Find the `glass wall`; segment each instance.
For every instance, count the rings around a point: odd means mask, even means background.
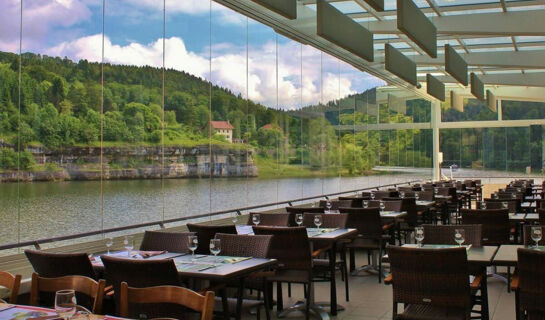
[[[160,2],[119,0],[29,1],[14,0],[1,2],[5,31],[0,33],[0,222],[4,228],[3,244],[109,229],[115,227],[202,215],[208,220],[224,216],[211,214],[219,211],[429,177],[431,173],[431,134],[429,129],[395,129],[399,123],[424,123],[430,120],[430,103],[401,90],[385,86],[384,82],[310,46],[301,44],[275,33],[273,29],[209,0],[190,0]],[[510,166],[521,166],[512,160]]]

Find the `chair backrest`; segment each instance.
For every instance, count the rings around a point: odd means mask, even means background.
[[[146,305],[167,304],[178,305],[201,313],[200,320],[211,320],[213,317],[213,313],[215,296],[213,291],[207,291],[204,296],[186,288],[174,286],[159,286],[140,288],[129,287],[126,282],[122,282],[120,289],[120,305],[120,316],[125,317],[136,318],[143,314],[148,318],[165,317],[180,317],[179,313],[169,313],[170,308],[152,309],[146,309]],[[130,306],[141,305],[137,312],[130,313]]]
[[[372,194],[374,194],[374,200],[380,200],[386,197],[396,196],[390,191],[384,191],[380,190],[378,191],[372,191]]]
[[[60,290],[73,289],[76,293],[78,304],[83,306],[95,314],[102,314],[102,306],[105,284],[105,280],[99,280],[98,282],[91,278],[77,275],[58,277],[54,278],[44,277],[40,277],[37,273],[33,273],[32,278],[30,297],[30,304],[36,306],[44,306],[51,307],[51,301],[53,301],[55,293]],[[42,293],[46,293],[50,297],[45,301],[40,299]],[[84,301],[89,303],[81,303]]]
[[[383,200],[370,200],[369,203],[369,207],[374,208],[379,208],[380,206],[380,202],[382,201],[384,204],[386,212],[387,211],[395,211],[397,212],[402,211],[402,203],[401,199],[397,200],[393,200],[387,201]]]
[[[255,214],[259,214],[260,220],[260,221],[259,225],[268,226],[289,226],[289,217],[290,217],[288,213],[257,213],[251,212],[248,217],[247,225],[253,225],[252,219]]]
[[[216,238],[221,240],[221,249],[222,255],[231,256],[263,258],[267,258],[272,240],[273,235],[238,235],[217,233]]]
[[[332,200],[330,201],[331,205],[331,210],[338,210],[339,207],[352,207],[352,200],[342,200],[338,199],[340,200]],[[319,205],[321,207],[326,208],[327,200],[320,200]]]
[[[209,246],[210,240],[214,238],[217,232],[218,233],[237,234],[236,225],[229,225],[217,226],[213,225],[193,224],[186,224],[190,232],[194,232],[198,238],[198,246],[195,253],[200,254],[209,254]],[[127,283],[131,286],[133,284]]]
[[[132,287],[137,287],[141,288],[146,287],[166,285],[178,286],[180,282],[175,264],[172,259],[156,260],[136,260],[106,256],[100,256],[104,265],[104,277],[108,284],[113,286],[114,289],[116,302],[119,303],[120,296],[119,295],[121,283],[126,282]]]
[[[369,200],[369,197],[354,196],[352,197],[339,197],[339,200],[350,200],[351,202],[351,203],[350,207],[354,207],[361,208],[362,206],[362,201],[365,200]],[[346,206],[340,206],[343,207],[348,207]]]
[[[272,235],[273,237],[269,251],[269,258],[273,258],[278,260],[278,268],[281,269],[304,270],[310,271],[312,266],[311,250],[306,229],[305,227],[276,227],[258,226],[253,228],[255,235]]]
[[[21,275],[13,275],[10,273],[2,271],[0,271],[0,286],[6,288],[10,291],[10,295],[9,300],[8,302],[13,304],[17,303],[17,299],[19,291],[21,280]]]
[[[462,224],[482,224],[482,245],[494,245],[509,244],[510,238],[510,226],[508,210],[506,209],[487,209],[483,210],[461,209],[462,217]]]
[[[538,244],[543,245],[545,242],[545,237],[543,237],[545,231],[545,225],[524,225],[523,234],[523,244],[526,246],[531,246],[535,245],[535,241],[532,240],[531,235],[531,231],[532,227],[540,227],[542,232],[542,236],[543,238],[538,242]]]
[[[96,279],[96,275],[89,258],[86,253],[53,253],[35,250],[25,250],[25,254],[32,266],[35,272],[41,277],[60,277],[70,275],[78,275]]]
[[[545,209],[541,208],[538,208],[537,213],[538,211],[539,224],[541,225],[545,225]]]
[[[434,249],[422,249],[391,246],[387,248],[393,279],[393,298],[394,303],[416,304],[440,307],[457,308],[466,311],[468,320],[471,307],[471,300],[469,284],[469,273],[466,248]]]
[[[455,229],[463,229],[465,233],[465,238],[464,245],[471,245],[475,247],[482,247],[482,225],[438,225],[424,224],[424,237],[423,244],[444,244],[453,245],[457,244],[454,239]]]
[[[342,208],[340,213],[344,213],[348,214],[346,226],[348,228],[354,228],[358,230],[358,236],[367,239],[380,239],[383,234],[382,224],[379,209],[371,207],[369,208]]]
[[[149,251],[165,251],[179,253],[185,253],[189,252],[188,243],[188,237],[196,234],[193,232],[176,232],[154,231],[145,231],[143,239],[140,246],[140,250]]]
[[[432,191],[419,191],[421,192],[417,192],[419,196],[419,200],[426,201],[434,201],[434,192]]]
[[[417,190],[414,190],[419,188],[417,188],[412,186],[406,187],[404,187],[400,186],[399,188],[398,186],[398,191],[400,192],[404,191],[402,192],[413,192]]]
[[[297,207],[289,206],[285,208],[286,210],[289,214],[289,226],[297,226],[295,219],[295,215],[297,214],[310,213],[323,213],[325,212],[325,208],[321,207]]]
[[[487,209],[504,209],[503,207],[503,203],[506,202],[508,206],[508,210],[510,213],[514,213],[521,212],[520,207],[520,201],[517,199],[495,199],[487,198],[483,200],[486,204]]]
[[[311,228],[315,227],[314,220],[315,216],[319,214],[322,218],[321,228],[346,228],[347,223],[348,215],[343,213],[339,214],[305,213],[303,216],[303,221],[302,225],[306,227],[311,227]]]
[[[545,252],[537,250],[518,248],[518,254],[517,267],[519,278],[518,291],[519,305],[522,310],[526,310],[530,314],[529,319],[533,319],[531,314],[537,313],[542,316],[545,311],[545,286],[543,285],[545,282],[545,268],[542,267],[545,265]]]

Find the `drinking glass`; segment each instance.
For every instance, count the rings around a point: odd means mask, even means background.
[[[404,198],[405,196],[405,192],[402,191],[398,194],[400,194],[400,198]]]
[[[379,205],[380,211],[384,211],[385,209],[385,203],[382,201],[380,201]]]
[[[438,188],[434,188],[434,194],[437,195],[438,195],[439,189]]]
[[[253,214],[252,217],[252,222],[257,226],[259,225],[260,221],[260,215],[258,214]]]
[[[417,241],[417,245],[418,247],[422,247],[422,242],[424,238],[424,231],[423,227],[415,227],[415,240]]]
[[[532,239],[535,243],[535,247],[537,250],[538,246],[538,242],[542,239],[542,230],[540,226],[532,226],[531,229],[531,237]]]
[[[221,243],[220,239],[211,239],[209,249],[210,247],[210,252],[214,255],[215,259],[214,259],[217,264],[217,256],[221,251]]]
[[[509,209],[509,207],[508,202],[502,202],[502,205],[503,209]]]
[[[368,206],[369,202],[367,200],[363,200],[365,201],[362,201],[363,208],[368,208]]]
[[[302,226],[301,225],[303,221],[303,214],[296,214],[296,222],[298,226]]]
[[[58,316],[62,318],[67,320],[74,316],[76,312],[77,306],[76,298],[74,290],[58,290],[55,295],[55,311],[57,312]]]
[[[486,202],[481,202],[481,209],[486,209]]]
[[[512,198],[515,199],[516,199],[517,196],[516,193],[512,193]]]
[[[318,229],[319,231],[321,224],[322,226],[322,216],[320,215],[315,215],[314,218],[314,223]]]
[[[131,257],[131,251],[133,250],[134,246],[134,241],[132,237],[133,236],[125,236],[124,241],[124,246],[127,251],[128,258],[129,257]]]
[[[494,199],[498,199],[499,197],[500,196],[496,193],[494,193],[493,196]]]
[[[236,224],[238,221],[238,214],[237,212],[233,212],[232,215],[232,221],[236,226]]]
[[[329,213],[331,209],[332,205],[330,201],[328,199],[326,203],[327,212]]]
[[[419,196],[420,198],[419,194],[420,193],[415,192],[415,200],[419,200]]]
[[[455,229],[455,235],[454,233],[455,238],[455,242],[460,246],[464,243],[465,239],[465,230],[463,229]]]
[[[371,191],[370,197],[373,201],[375,198],[375,194],[372,192]]]
[[[110,247],[114,246],[113,245],[113,237],[109,236],[111,237],[106,237],[105,242],[105,244],[107,248],[107,253],[109,256],[110,252]]]
[[[198,245],[198,237],[193,235],[194,236],[188,236],[188,247],[192,252],[192,260],[194,260],[195,254],[195,250],[197,249]]]

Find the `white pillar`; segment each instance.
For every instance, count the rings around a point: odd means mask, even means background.
[[[439,151],[440,153],[439,146],[439,125],[441,121],[441,105],[438,100],[434,100],[431,104],[431,120],[433,148],[433,160],[432,177],[434,181],[440,180],[441,176],[440,172]]]

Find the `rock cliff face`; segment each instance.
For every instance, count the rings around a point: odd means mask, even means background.
[[[103,147],[103,178],[107,180],[124,179],[158,179],[162,177],[167,178],[206,178],[210,176],[217,177],[256,177],[259,173],[253,161],[253,150],[247,150],[231,149],[213,146],[210,157],[209,146],[199,146],[190,148],[178,147],[164,147],[164,168],[162,164],[163,158],[161,147]],[[19,174],[21,181],[91,180],[99,180],[101,175],[100,164],[100,148],[82,147],[74,147],[61,150],[51,151],[36,148],[30,150],[35,157],[37,164],[55,164],[58,168],[42,171],[26,171]],[[17,172],[5,172],[0,174],[0,182],[10,182],[17,181],[18,177]]]

